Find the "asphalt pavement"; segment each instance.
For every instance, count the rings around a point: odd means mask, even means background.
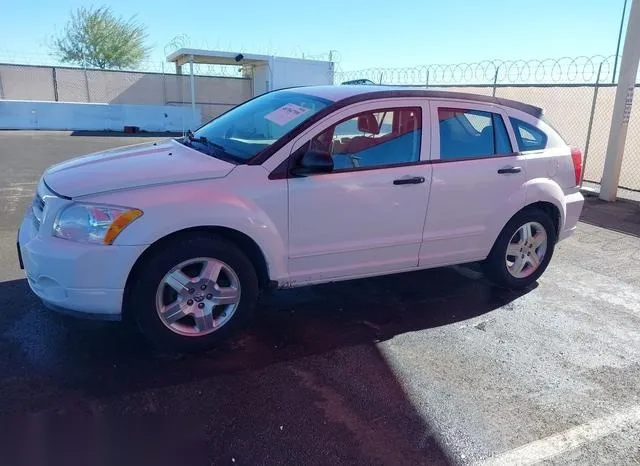
[[[492,287],[474,266],[445,268],[278,292],[262,298],[256,323],[222,347],[204,354],[185,356],[159,353],[150,349],[134,329],[124,324],[87,321],[59,315],[44,308],[30,291],[17,264],[15,249],[16,230],[40,175],[47,165],[84,153],[162,136],[134,137],[0,131],[0,433],[0,464],[103,465],[283,465],[358,465],[521,464],[640,465],[640,203],[605,204],[589,197],[577,234],[559,245],[549,268],[533,289],[517,294]]]

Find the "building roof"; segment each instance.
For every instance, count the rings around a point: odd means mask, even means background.
[[[167,56],[167,61],[174,62],[179,66],[192,62],[195,63],[229,65],[254,65],[267,63],[273,59],[297,60],[307,62],[316,60],[301,59],[297,58],[278,57],[258,54],[220,51],[201,49],[181,48]]]
[[[175,63],[180,66],[193,61],[193,63],[216,64],[231,65],[254,64],[266,63],[270,57],[265,55],[251,54],[242,54],[231,52],[185,48],[181,48],[167,56],[167,61]]]

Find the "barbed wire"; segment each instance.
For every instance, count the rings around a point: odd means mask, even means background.
[[[578,83],[592,84],[596,82],[600,72],[600,82],[612,81],[615,56],[581,56],[574,58],[570,57],[524,60],[488,60],[472,63],[438,64],[399,68],[372,68],[350,71],[336,71],[334,81],[339,82],[357,79],[368,79],[376,83],[383,84],[418,85],[487,85],[495,82],[503,84]]]
[[[358,70],[343,70],[342,57],[339,51],[335,50],[317,54],[307,54],[299,47],[293,47],[288,57],[314,60],[332,61],[334,65],[334,83],[358,79],[367,79],[379,84],[389,84],[423,86],[446,85],[489,85],[495,82],[499,84],[552,84],[575,83],[594,84],[600,71],[600,82],[612,82],[615,56],[591,56],[569,57],[523,60],[487,60],[469,63],[435,64],[397,68],[375,67]],[[77,68],[82,66],[61,64],[53,55],[43,53],[21,53],[0,48],[0,63],[52,66],[61,66]],[[194,64],[194,71],[196,75],[235,77],[246,77],[247,73],[242,66],[234,65],[204,64]],[[124,71],[163,73],[176,73],[173,65],[165,61],[154,61],[148,60]],[[178,34],[164,46],[165,56],[181,48],[191,48],[195,45],[187,34]],[[256,50],[256,53],[267,55],[281,55],[268,44],[263,50]],[[196,48],[212,49],[209,45],[197,43]],[[218,42],[214,49],[221,49]],[[233,50],[232,46],[224,49]]]

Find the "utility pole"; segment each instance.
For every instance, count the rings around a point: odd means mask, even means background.
[[[632,0],[620,68],[620,74],[617,87],[607,149],[603,176],[601,182],[600,199],[607,201],[615,201],[616,199],[629,120],[631,112],[634,91],[640,56],[640,0]]]
[[[614,66],[612,76],[612,84],[615,84],[616,74],[619,56],[620,52],[620,48],[622,36],[624,21],[626,10],[627,4],[627,0],[624,0],[623,8],[620,23],[619,33],[617,42],[616,51],[614,59]]]

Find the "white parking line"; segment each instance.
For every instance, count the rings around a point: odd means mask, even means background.
[[[567,430],[561,433],[529,443],[513,450],[505,452],[479,463],[478,466],[531,465],[551,458],[577,448],[586,443],[594,441],[618,431],[627,426],[636,424],[640,425],[640,406],[634,406],[629,409],[598,419]]]

